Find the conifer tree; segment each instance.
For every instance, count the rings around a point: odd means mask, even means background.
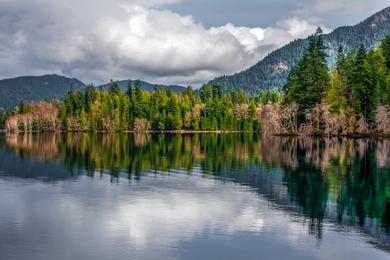
[[[112,80],[111,82],[110,92],[114,97],[115,95],[119,96],[121,94],[120,85],[118,81],[113,82]]]
[[[93,103],[96,99],[97,94],[96,92],[96,88],[92,85],[88,85],[85,90],[85,110],[86,112],[90,112],[90,109]]]
[[[375,113],[378,103],[382,105],[385,101],[384,96],[386,81],[386,72],[387,70],[385,60],[382,54],[382,49],[370,51],[367,56],[364,65],[362,90],[363,94],[361,101],[361,111],[366,118],[371,123],[375,123]]]
[[[315,34],[311,35],[309,38],[309,45],[306,49],[301,60],[295,68],[290,73],[287,84],[284,86],[285,94],[284,104],[288,104],[295,103],[299,104],[298,117],[299,123],[305,122],[305,111],[313,107],[317,104],[321,102],[322,95],[329,83],[328,68],[326,62],[326,48],[323,41],[321,28],[318,28]]]
[[[390,69],[390,35],[388,35],[383,41],[381,45],[381,47],[383,51],[383,56],[384,56],[387,68]]]

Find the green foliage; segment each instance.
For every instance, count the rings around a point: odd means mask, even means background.
[[[21,102],[19,106],[19,110],[18,112],[22,114],[30,112],[30,108],[29,104],[25,102]]]
[[[93,85],[88,85],[85,90],[85,108],[86,112],[90,112],[92,104],[93,104],[96,99],[96,94],[97,96],[96,89]]]
[[[375,129],[377,110],[379,106],[386,106],[390,105],[390,69],[386,66],[389,59],[389,37],[377,48],[368,52],[364,46],[361,46],[357,52],[349,52],[346,56],[341,48],[339,49],[335,66],[331,72],[330,82],[328,76],[328,71],[324,63],[325,55],[321,39],[320,34],[311,36],[309,46],[302,59],[289,75],[289,79],[285,87],[284,103],[287,104],[295,103],[299,105],[299,123],[306,123],[306,115],[312,107],[318,107],[321,101],[330,106],[330,113],[352,117],[356,120],[361,120],[361,123],[367,122],[369,129]],[[319,122],[319,124],[325,124],[325,122]]]
[[[121,91],[120,86],[118,81],[114,82],[115,81],[111,81],[110,93],[114,96],[116,95],[120,95]]]
[[[325,99],[326,103],[330,105],[332,110],[332,112],[340,112],[348,107],[347,92],[347,88],[345,82],[344,82],[342,77],[337,69],[336,69],[332,71],[332,78],[329,86],[326,91],[325,95]]]
[[[259,94],[256,99],[256,102],[259,104],[263,105],[271,103],[271,104],[278,103],[280,102],[283,94],[283,92],[275,90],[265,91],[267,90],[261,90]]]
[[[299,62],[296,68],[293,69],[289,76],[287,83],[284,88],[285,92],[285,98],[284,103],[287,104],[296,103],[300,105],[298,113],[300,122],[303,122],[304,118],[304,114],[306,110],[312,108],[322,100],[322,94],[329,84],[328,68],[326,64],[326,59],[325,48],[322,36],[322,30],[319,28],[315,34],[309,37],[309,46],[304,52],[303,58]]]
[[[82,131],[85,131],[87,127],[86,117],[85,110],[83,107],[80,112],[79,119],[80,117],[80,127]]]
[[[384,55],[387,68],[390,69],[390,35],[388,35],[383,41],[381,47],[383,51],[383,55]]]
[[[375,118],[375,114],[376,108],[378,103],[382,103],[386,101],[381,97],[383,93],[386,80],[386,75],[387,69],[385,64],[385,60],[382,54],[380,49],[372,51],[368,54],[364,62],[363,71],[363,81],[360,86],[362,87],[361,91],[363,94],[360,101],[361,107],[361,112],[370,122],[374,122]]]
[[[379,104],[386,105],[390,104],[390,92],[388,79],[390,74],[385,62],[389,58],[384,49],[385,43],[383,43],[380,48],[367,52],[364,46],[360,47],[357,53],[351,53],[345,60],[345,65],[336,68],[341,78],[343,88],[343,92],[340,92],[328,101],[330,103],[335,100],[346,100],[349,107],[354,110],[355,116],[363,116],[369,123],[374,124],[375,115],[376,109]]]
[[[172,93],[168,93],[170,94],[169,99],[166,110],[167,110],[167,116],[165,125],[168,130],[180,130],[182,127],[182,119],[181,112],[179,106],[178,96]]]
[[[69,90],[59,105],[58,120],[62,125],[62,131],[89,131],[93,132],[100,131],[128,131],[133,130],[135,126],[143,128],[144,124],[154,130],[198,130],[213,131],[217,130],[230,131],[258,131],[260,125],[257,119],[257,107],[260,98],[264,102],[277,102],[280,98],[280,93],[274,91],[270,92],[263,92],[261,98],[249,95],[242,90],[225,93],[217,86],[204,85],[199,91],[195,91],[190,87],[180,93],[173,92],[168,89],[162,88],[152,92],[142,90],[138,81],[134,85],[129,81],[127,92],[123,93],[116,82],[113,82],[111,88],[98,90],[92,85],[88,86],[82,91]],[[27,113],[29,108],[28,103],[22,103],[17,111],[19,113]]]
[[[0,107],[0,130],[3,129],[4,129],[5,123],[7,119],[11,114],[11,112],[9,111],[7,111]]]

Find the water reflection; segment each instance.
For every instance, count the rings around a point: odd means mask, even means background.
[[[369,244],[390,252],[390,141],[385,139],[372,140],[364,139],[284,138],[269,137],[261,138],[256,135],[140,135],[108,134],[102,135],[82,134],[52,135],[24,135],[0,137],[0,152],[5,156],[10,156],[10,151],[16,151],[18,157],[0,161],[3,176],[11,171],[6,162],[23,166],[23,163],[44,162],[52,167],[66,166],[67,178],[73,178],[84,173],[88,176],[109,176],[112,182],[119,182],[122,175],[131,181],[143,179],[144,174],[170,174],[174,175],[177,171],[191,175],[200,172],[207,179],[203,182],[193,181],[190,177],[185,180],[195,187],[196,195],[177,187],[164,186],[163,195],[166,199],[160,199],[153,189],[142,192],[151,196],[146,200],[136,198],[124,203],[114,210],[120,218],[107,225],[114,229],[129,225],[130,236],[139,246],[156,243],[153,230],[158,229],[153,223],[169,228],[176,227],[176,233],[163,241],[170,245],[169,239],[177,239],[182,229],[189,228],[193,232],[187,232],[187,240],[200,233],[202,228],[232,230],[263,230],[266,219],[263,212],[259,212],[247,198],[243,201],[236,201],[235,205],[242,205],[241,209],[232,208],[227,204],[219,205],[220,197],[210,200],[203,185],[216,185],[206,180],[210,179],[231,183],[237,183],[258,193],[275,209],[289,214],[294,221],[304,223],[310,235],[320,240],[324,235],[324,225],[329,222],[334,224],[337,230],[352,229],[369,236]],[[242,199],[242,195],[220,190],[220,196],[232,201]],[[34,173],[19,175],[24,178],[41,177],[42,171],[34,169]],[[156,214],[146,214],[148,204],[152,203],[156,209]],[[237,221],[226,227],[226,216],[231,216]],[[56,180],[55,176],[43,175],[52,181]],[[165,222],[157,221],[160,216],[165,216]],[[279,227],[283,234],[284,218]],[[58,179],[66,178],[63,174],[58,174]],[[167,198],[174,206],[165,204]],[[136,211],[127,210],[130,204]],[[272,215],[269,219],[277,220],[277,216]],[[194,223],[194,227],[188,227],[188,223]],[[167,234],[173,230],[161,230]],[[247,227],[246,223],[252,223],[251,227]],[[203,207],[206,200],[208,207]],[[120,224],[120,219],[127,220]],[[212,207],[215,211],[207,211]]]

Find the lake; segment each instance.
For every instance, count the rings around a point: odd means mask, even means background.
[[[0,136],[0,259],[174,259],[390,259],[390,139],[348,139],[265,137],[249,134],[197,135],[63,134]]]

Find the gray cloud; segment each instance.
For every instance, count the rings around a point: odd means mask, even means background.
[[[217,14],[215,19],[207,19],[199,15],[199,11],[206,7],[212,10],[223,4],[219,0],[211,2],[184,0],[86,0],[82,1],[70,0],[62,1],[40,0],[0,0],[0,65],[2,69],[0,77],[37,74],[54,73],[77,77],[86,82],[102,83],[111,79],[140,78],[158,83],[196,84],[209,80],[218,75],[236,72],[254,64],[268,53],[296,38],[304,37],[315,30],[317,24],[325,25],[320,16],[320,9],[335,13],[342,7],[348,4],[348,1],[329,1],[325,3],[318,1],[301,1],[301,5],[280,1],[264,1],[260,4],[252,0],[240,1],[225,1],[222,10],[213,12],[223,14],[228,20],[219,23]],[[242,17],[256,10],[260,20],[270,14],[284,12],[277,7],[284,8],[285,17],[275,15],[271,23],[247,24]],[[369,1],[354,1],[353,7],[357,10],[364,7]],[[313,15],[308,15],[303,7],[309,7]],[[186,16],[185,7],[194,9]],[[237,16],[229,16],[229,12],[236,12]]]

